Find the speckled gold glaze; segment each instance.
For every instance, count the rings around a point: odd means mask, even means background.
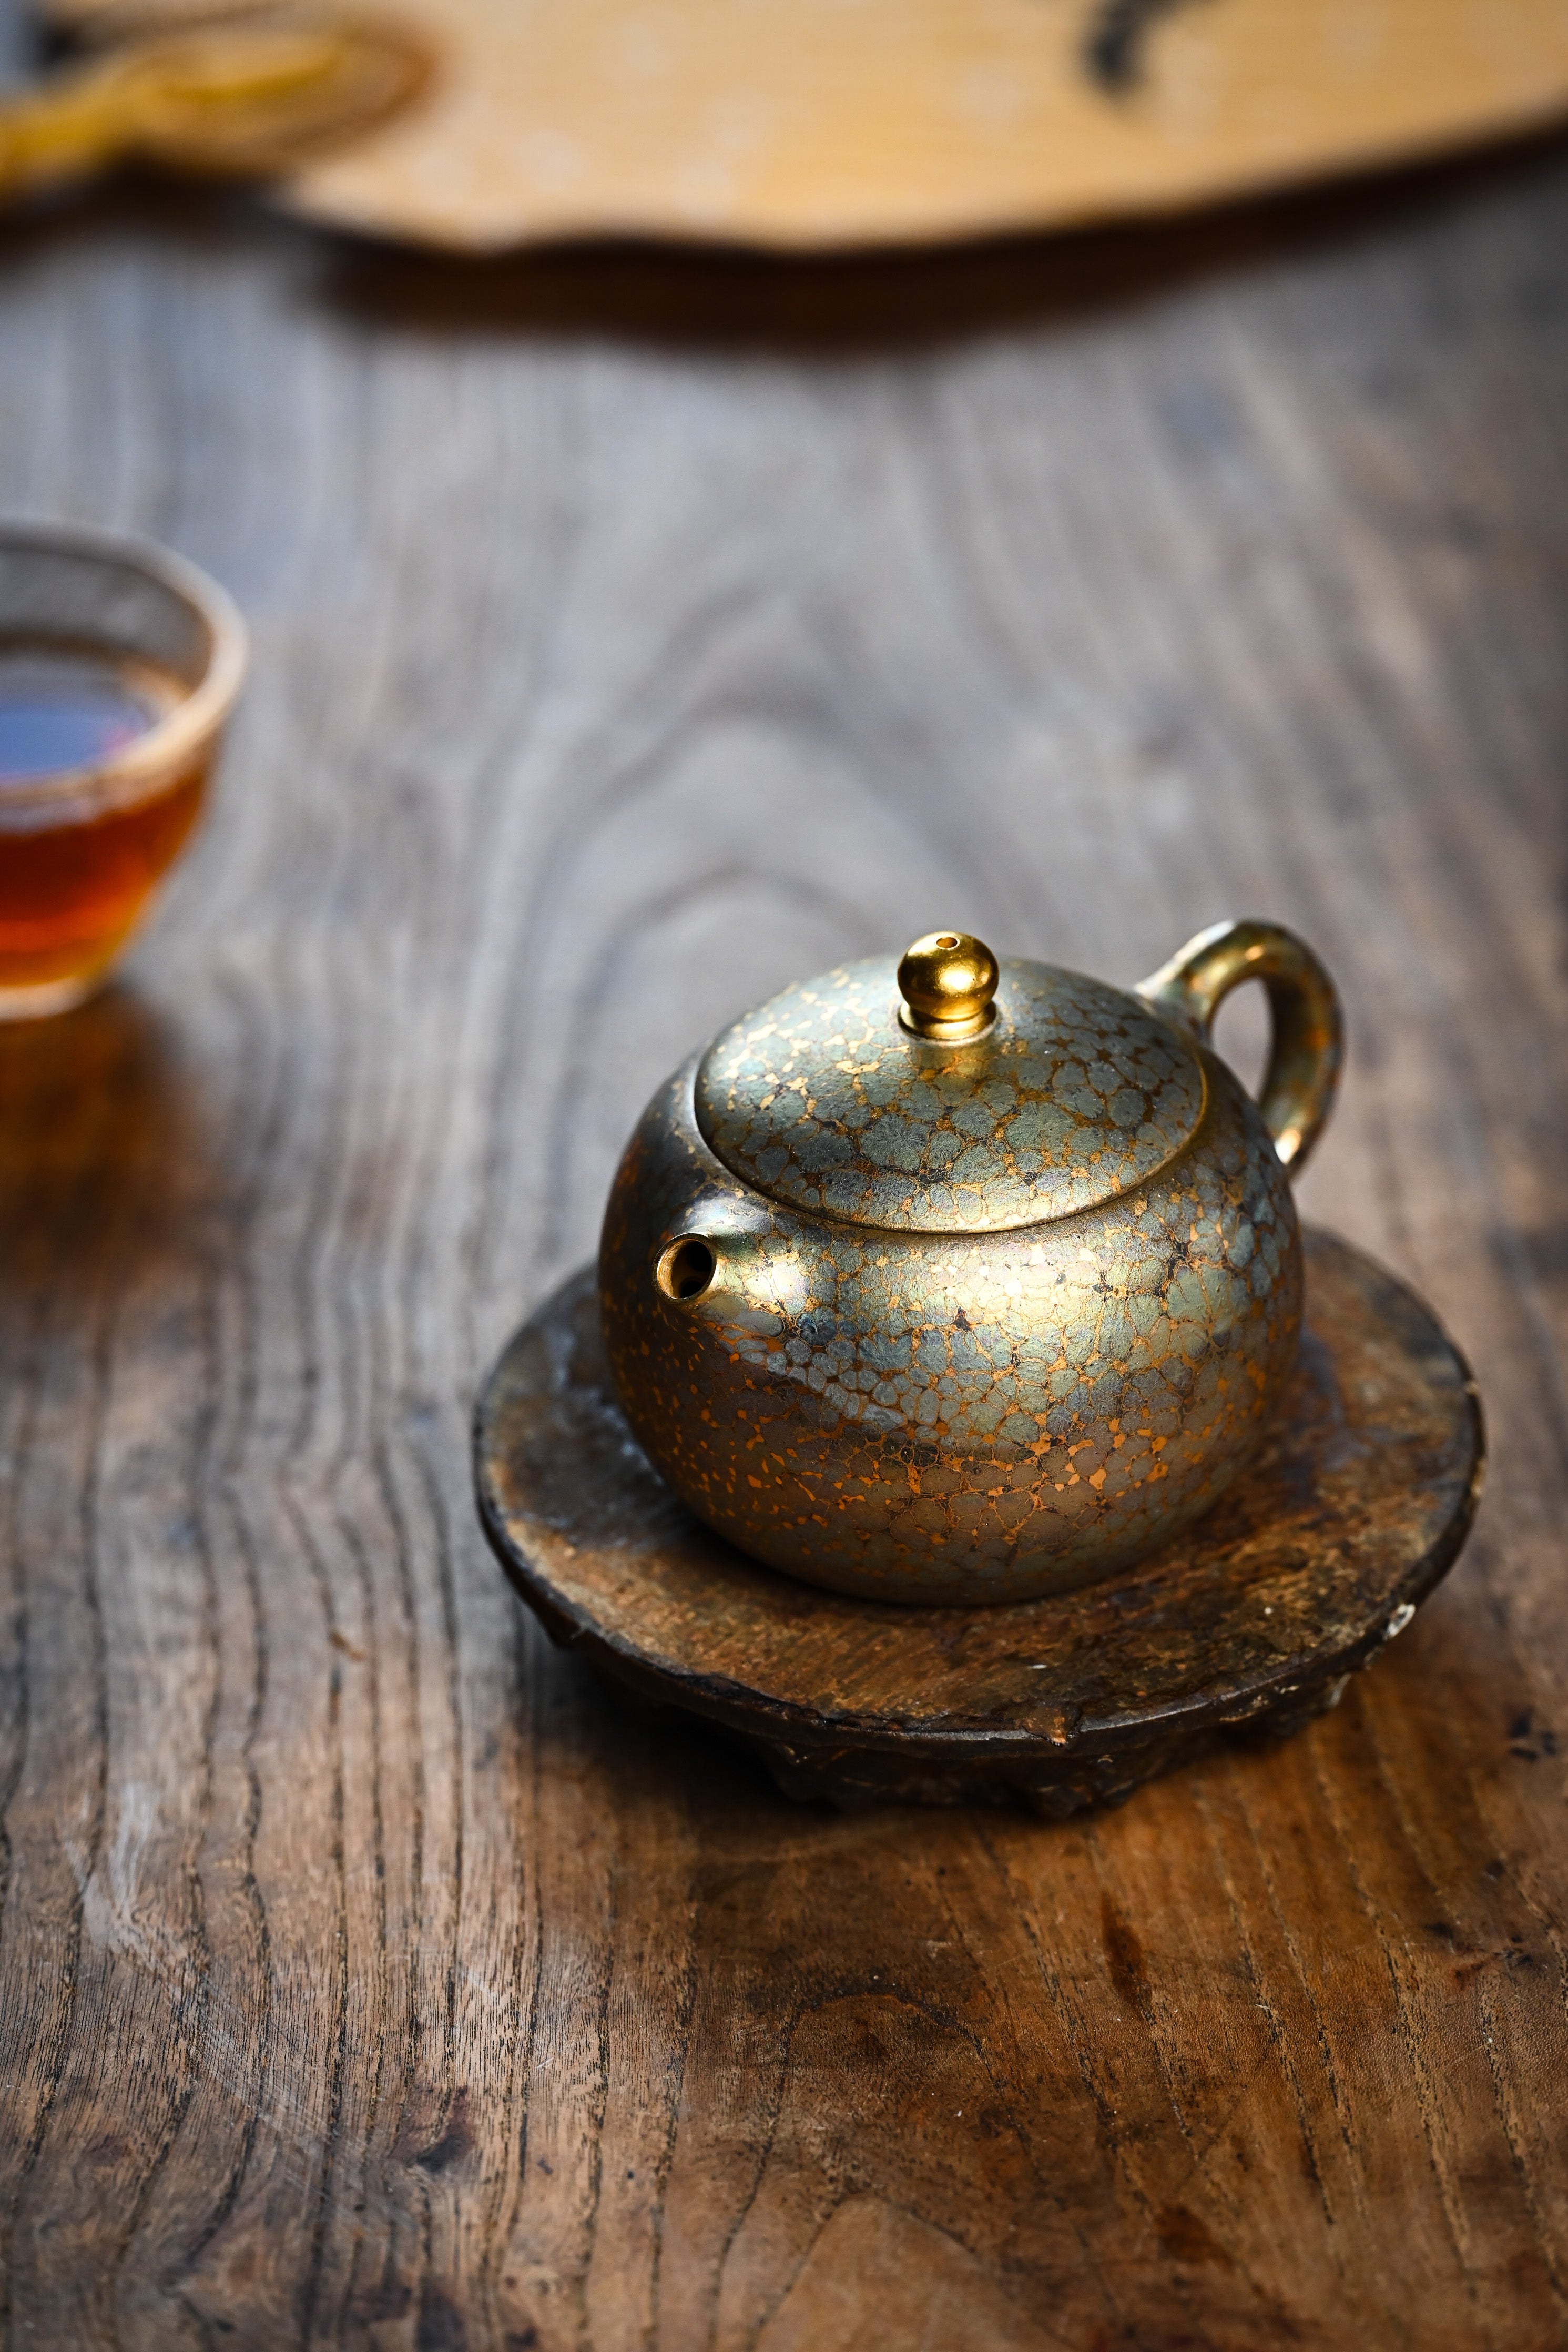
[[[972,1044],[936,1045],[900,1029],[892,961],[852,965],[772,1001],[676,1073],[643,1114],[613,1185],[601,1251],[601,1305],[612,1373],[638,1440],[694,1510],[746,1551],[802,1579],[848,1592],[907,1602],[1007,1601],[1071,1588],[1124,1566],[1209,1507],[1252,1450],[1293,1361],[1301,1308],[1301,1246],[1287,1176],[1260,1109],[1178,1014],[1051,966],[1003,963],[996,1024]]]
[[[1192,1135],[1204,1108],[1203,1072],[1194,1045],[1141,1000],[1083,976],[1016,960],[1001,964],[994,1023],[982,1037],[954,1046],[911,1035],[898,1022],[899,993],[888,959],[862,961],[785,992],[723,1033],[703,1057],[695,1088],[697,1125],[717,1156],[737,1174],[780,1203],[894,1230],[987,1232],[1055,1218],[1102,1201],[1153,1175]]]

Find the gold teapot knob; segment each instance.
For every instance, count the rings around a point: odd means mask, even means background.
[[[901,1024],[914,1034],[938,1042],[959,1042],[978,1036],[995,1021],[994,997],[999,976],[997,960],[990,949],[972,935],[945,930],[918,938],[906,950],[898,967],[897,981],[903,1000],[898,1015]]]

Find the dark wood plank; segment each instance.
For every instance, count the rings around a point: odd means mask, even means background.
[[[1378,2345],[1534,2352],[1568,2334],[1562,1523],[1568,1475],[1563,778],[1568,761],[1568,161],[1548,147],[1520,163],[1149,236],[818,272],[601,255],[455,279],[317,247],[242,208],[141,197],[7,229],[0,253],[0,496],[9,507],[152,530],[213,568],[252,615],[257,662],[214,822],[120,987],[68,1023],[0,1040],[0,1412],[6,1477],[0,1642],[0,2249],[15,2345],[692,2347]],[[1496,1465],[1473,1544],[1432,1607],[1335,1714],[1271,1758],[1216,1759],[1086,1823],[800,1811],[701,1734],[642,1727],[523,1621],[473,1515],[465,1421],[476,1381],[520,1316],[591,1250],[614,1155],[645,1095],[696,1038],[791,975],[945,921],[1128,982],[1227,910],[1283,919],[1316,943],[1345,990],[1354,1050],[1343,1105],[1302,1201],[1426,1293],[1479,1371]]]

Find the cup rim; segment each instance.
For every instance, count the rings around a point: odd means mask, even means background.
[[[85,797],[105,813],[148,796],[148,788],[196,755],[216,733],[234,709],[248,667],[249,632],[235,600],[195,563],[142,535],[32,519],[0,516],[0,548],[22,551],[31,548],[137,567],[193,610],[208,633],[210,651],[200,680],[142,733],[96,760],[6,781],[0,824],[10,830],[17,822]]]

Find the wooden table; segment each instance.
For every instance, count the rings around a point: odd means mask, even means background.
[[[4,1423],[0,2213],[12,2347],[371,2347],[375,2352],[1258,2352],[1281,2346],[1542,2352],[1568,2341],[1568,1710],[1563,1536],[1568,1499],[1568,984],[1563,913],[1568,752],[1568,149],[1161,232],[823,270],[608,253],[465,277],[322,246],[245,207],[149,195],[8,229],[0,256],[0,478],[6,507],[151,530],[212,568],[252,617],[256,671],[213,824],[120,985],[73,1019],[0,1037],[0,1411]],[[1495,1457],[1479,1530],[1448,1586],[1332,1717],[1277,1753],[1213,1762],[1089,1820],[796,1808],[709,1735],[641,1725],[524,1618],[485,1546],[472,1508],[466,1422],[476,1381],[517,1318],[591,1249],[614,1156],[644,1096],[695,1039],[786,978],[944,922],[1128,982],[1224,912],[1281,917],[1317,943],[1345,988],[1354,1056],[1303,1205],[1420,1286],[1479,1369]]]

